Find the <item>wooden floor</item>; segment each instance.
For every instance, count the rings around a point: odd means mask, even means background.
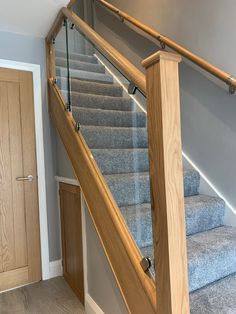
[[[25,313],[38,314],[60,314],[64,313],[77,314],[84,314],[85,312],[83,307],[76,296],[62,277],[58,277],[47,281],[43,281],[38,283],[23,287],[15,290],[0,294],[0,314],[21,314]]]

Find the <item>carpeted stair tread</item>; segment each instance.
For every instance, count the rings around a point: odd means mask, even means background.
[[[71,82],[71,90],[72,92],[87,93],[97,95],[103,95],[117,97],[122,97],[123,93],[123,90],[121,86],[117,84],[112,84],[108,82],[107,83],[103,82],[104,83],[93,82],[85,80],[80,80],[72,77]],[[67,88],[67,79],[63,77],[57,77],[58,85],[61,89],[66,90]]]
[[[130,205],[150,202],[149,176],[149,173],[142,172],[144,173],[115,174],[117,175],[104,175],[105,179],[111,191],[114,198],[118,204],[119,207]]]
[[[189,287],[190,291],[193,291],[222,278],[236,272],[236,228],[227,226],[221,226],[223,227],[216,228],[209,231],[199,233],[188,237],[187,242],[189,273]]]
[[[132,148],[130,149],[93,149],[92,151],[94,158],[103,174],[107,174],[139,172],[146,172],[149,170],[148,153],[147,148]]]
[[[185,200],[185,207],[186,223],[187,221],[186,228],[186,232],[188,236],[192,234],[201,232],[215,228],[223,225],[225,212],[225,202],[221,198],[212,196],[204,195],[196,195],[198,196],[186,197]]]
[[[98,59],[95,56],[91,55],[80,54],[74,53],[70,53],[69,56],[70,56],[70,60],[73,60],[85,62],[97,64],[98,63]],[[66,59],[67,57],[67,56],[66,52],[61,51],[57,50],[56,49],[55,54],[56,58],[62,58]]]
[[[190,294],[190,314],[236,314],[236,273],[233,274],[211,284],[205,287]]]
[[[147,148],[147,133],[146,128],[124,127],[110,127],[88,126],[82,126],[81,131],[90,149],[97,148],[117,148],[115,149],[124,148]]]
[[[189,291],[192,292],[202,288],[212,283],[236,272],[236,227],[223,226],[208,231],[195,234],[187,237],[188,270],[189,278]],[[143,256],[149,256],[153,261],[153,246],[148,246],[141,249]],[[154,273],[153,264],[150,272]]]
[[[105,73],[105,68],[103,65],[99,64],[92,63],[80,61],[74,60],[69,60],[69,63],[70,71],[73,70],[81,70],[90,72]],[[56,66],[60,68],[66,68],[67,70],[67,59],[63,58],[56,58]]]
[[[120,207],[125,206],[133,205],[135,204],[150,203],[150,185],[149,172],[140,172],[138,173],[114,174],[106,175],[104,176],[113,195],[113,196]],[[183,173],[184,175],[184,190],[188,193],[196,190],[196,186],[195,175],[192,171],[193,176],[191,181],[190,176],[188,169]],[[190,196],[193,194],[187,194],[184,196]],[[189,177],[187,181],[185,177]]]
[[[72,79],[75,78],[81,80],[87,81],[100,83],[111,84],[113,83],[113,79],[112,76],[103,73],[87,72],[89,71],[79,70],[75,70],[71,69],[70,72],[70,76]],[[66,68],[58,67],[56,69],[56,73],[57,77],[61,77],[66,78],[68,74]]]
[[[143,112],[130,112],[109,110],[97,109],[72,107],[72,112],[75,119],[77,121],[82,125],[104,126],[125,127],[146,127],[146,114]]]
[[[203,195],[193,196],[185,197],[185,209],[186,231],[187,235],[192,235],[190,234],[206,231],[217,227],[222,226],[224,217],[225,205],[224,201],[220,198],[211,196]],[[152,230],[151,207],[151,203],[147,203],[143,204],[139,204],[134,206],[130,206],[122,207],[121,210],[136,242],[140,248],[152,245]]]
[[[128,97],[117,97],[100,95],[88,94],[84,93],[72,92],[72,100],[73,106],[84,107],[89,108],[109,110],[128,111],[136,111],[136,109],[133,101],[132,98]],[[62,91],[62,92],[65,96],[67,93],[66,91]]]

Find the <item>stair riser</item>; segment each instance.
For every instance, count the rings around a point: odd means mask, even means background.
[[[81,70],[90,72],[101,73],[105,73],[105,68],[103,65],[91,63],[86,62],[82,62],[74,60],[69,60],[69,64],[70,70]],[[67,68],[67,59],[61,58],[56,58],[56,66],[58,67],[62,67]]]
[[[189,206],[187,198],[185,198],[185,209],[186,231],[187,235],[189,235],[213,229],[219,227],[223,225],[225,206],[223,202],[219,199],[216,201],[208,201],[212,204],[207,209],[204,205],[200,206],[196,205]],[[127,223],[139,247],[141,248],[152,245],[152,228],[151,207],[150,203],[142,206],[142,208],[138,207],[136,210],[132,207],[124,208],[121,209]]]
[[[132,205],[146,203],[150,203],[150,192],[149,188],[150,184],[149,175],[148,173],[138,173],[140,174],[121,176],[117,175],[106,175],[105,178],[112,193],[119,207]],[[196,183],[193,177],[193,180],[184,180],[184,190],[189,193],[194,192],[198,190],[198,186],[196,186]],[[191,196],[196,194],[187,194],[184,196]]]
[[[102,109],[107,110],[127,111],[131,111],[135,110],[133,100],[130,98],[110,97],[106,96],[106,97],[99,95],[86,94],[72,93],[72,97],[73,105],[76,106],[86,108]]]
[[[111,85],[110,83],[106,84],[102,84],[89,82],[76,79],[72,79],[71,82],[71,91],[74,92],[98,95],[103,95],[117,97],[122,97],[123,93],[123,91],[121,87],[116,85]],[[66,78],[61,78],[59,77],[57,81],[58,81],[58,86],[63,90],[67,90],[67,82]]]
[[[149,166],[148,155],[147,150],[132,150],[132,149],[128,151],[124,150],[120,150],[116,151],[102,149],[100,150],[93,150],[93,155],[99,167],[103,174],[120,173],[144,172],[149,172]]]
[[[92,56],[83,55],[79,54],[70,54],[70,60],[72,60],[84,62],[98,64],[98,61],[96,57]],[[65,52],[57,51],[55,53],[56,57],[62,58],[66,59],[67,57],[67,56]]]
[[[96,148],[136,148],[134,147],[143,148],[147,148],[147,136],[146,129],[138,128],[134,129],[130,128],[105,128],[101,129],[97,128],[84,127],[81,129],[84,137],[88,145],[91,149]]]
[[[113,78],[110,76],[105,74],[88,72],[80,70],[70,70],[70,78],[76,78],[80,80],[87,81],[95,82],[99,83],[108,84],[112,84],[113,82]],[[56,70],[56,74],[60,79],[60,77],[64,78],[64,84],[66,84],[67,83],[65,79],[68,77],[68,73],[66,68],[57,68]],[[62,88],[65,88],[65,86],[62,86]]]
[[[190,292],[197,290],[211,283],[236,272],[236,240],[235,242],[236,235],[235,228],[231,227],[223,227],[212,230],[210,233],[201,233],[197,235],[194,235],[188,238],[189,276],[189,288]],[[197,248],[201,245],[201,251]]]
[[[145,127],[146,125],[146,118],[145,114],[141,113],[131,113],[115,112],[111,112],[102,110],[94,112],[84,110],[82,110],[76,109],[72,110],[75,120],[80,122],[81,125],[105,126],[124,127]]]
[[[74,91],[71,95],[72,99],[72,102],[73,106],[84,108],[89,108],[109,110],[126,111],[133,111],[134,109],[134,105],[132,99],[128,98],[112,97],[107,97],[96,95],[87,94],[81,93],[75,93]],[[62,92],[63,97],[67,98],[67,92],[64,90],[60,91]]]

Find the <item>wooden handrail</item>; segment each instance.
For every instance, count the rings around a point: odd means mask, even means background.
[[[46,41],[49,45],[55,37],[59,31],[64,17],[66,17],[77,27],[78,27],[81,32],[84,33],[87,38],[111,61],[127,78],[134,83],[136,87],[138,87],[145,95],[146,91],[146,84],[145,75],[140,71],[129,61],[98,34],[94,30],[72,11],[66,8],[62,8],[57,17],[49,32],[48,36],[46,37]]]
[[[128,309],[130,313],[156,313],[155,285],[153,279],[144,272],[140,264],[141,258],[141,254],[136,245],[127,227],[119,209],[93,157],[80,132],[76,132],[75,126],[75,122],[71,114],[65,110],[65,104],[59,90],[51,78],[49,81],[49,95],[51,103],[51,115],[65,147],[76,175],[79,179],[80,185],[96,230],[100,239],[114,275]]]
[[[88,39],[98,48],[99,48],[106,57],[131,81],[144,93],[146,92],[146,83],[144,74],[140,71],[129,61],[120,53],[114,48],[97,33],[86,23],[73,12],[67,9],[68,8],[63,8],[62,11],[65,16],[71,20],[80,31],[85,34]]]
[[[152,37],[158,40],[164,48],[165,45],[177,52],[181,55],[213,75],[219,79],[223,81],[230,86],[230,93],[234,93],[236,89],[236,78],[215,66],[178,44],[174,41],[165,36],[146,25],[137,20],[126,13],[120,10],[106,1],[104,0],[95,0],[100,4],[120,17],[123,22],[125,20],[143,31]]]

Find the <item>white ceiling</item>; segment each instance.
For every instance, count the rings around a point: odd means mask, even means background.
[[[35,36],[40,37],[45,37],[55,19],[56,16],[61,7],[66,6],[69,2],[69,0],[0,0],[0,30],[5,31],[23,34]]]

